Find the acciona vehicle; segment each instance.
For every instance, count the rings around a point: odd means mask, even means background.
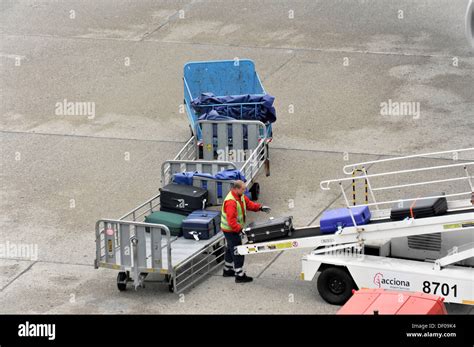
[[[353,289],[376,288],[440,295],[447,302],[474,305],[474,190],[469,170],[474,161],[456,160],[444,165],[424,166],[394,171],[381,172],[369,175],[366,168],[374,169],[383,165],[402,165],[407,162],[421,163],[427,160],[444,156],[457,159],[459,155],[472,155],[474,148],[463,149],[414,155],[346,165],[343,172],[350,177],[323,181],[319,184],[323,190],[329,190],[332,185],[338,184],[352,219],[352,226],[342,226],[333,234],[322,234],[320,225],[294,229],[288,236],[276,240],[239,246],[236,251],[242,255],[308,248],[314,249],[302,258],[301,279],[312,282],[318,272],[317,287],[324,300],[332,304],[343,304],[351,297]],[[350,205],[343,183],[352,182],[355,196],[355,184],[359,179],[365,182],[366,202],[362,205]],[[414,208],[440,198],[448,206],[440,213],[418,217],[413,214]],[[367,205],[371,208],[371,220],[363,225],[356,223],[352,210]],[[378,200],[375,195],[380,192],[391,194],[405,190],[414,195],[403,199]],[[429,186],[450,187],[457,192],[422,194],[415,190]],[[397,178],[411,179],[409,183],[374,187],[374,180],[379,179],[392,182]],[[399,206],[409,206],[409,216],[399,220],[393,216]],[[415,174],[440,176],[442,178],[412,182]],[[390,208],[380,208],[388,204]]]

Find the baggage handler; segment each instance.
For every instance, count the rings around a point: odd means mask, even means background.
[[[247,209],[254,212],[262,211],[270,214],[270,207],[264,206],[258,203],[251,201],[244,193],[246,189],[246,184],[240,180],[234,182],[233,186],[226,197],[222,206],[221,223],[221,229],[223,232],[226,240],[225,263],[223,273],[223,277],[235,277],[235,283],[243,283],[250,282],[254,279],[246,275],[243,269],[244,259],[243,255],[234,254],[234,248],[242,244],[241,236],[240,234],[245,226],[246,216]]]

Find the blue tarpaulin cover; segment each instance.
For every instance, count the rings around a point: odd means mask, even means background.
[[[207,173],[201,173],[196,171],[194,172],[187,172],[175,173],[173,176],[173,182],[179,184],[192,185],[194,176],[205,177],[210,179],[225,180],[241,180],[246,182],[246,178],[241,172],[240,170],[232,169],[227,169],[222,171],[221,171],[214,175]]]
[[[241,172],[240,170],[231,169],[227,169],[220,172],[214,175],[206,173],[192,172],[187,172],[175,173],[173,176],[173,183],[178,184],[189,185],[193,185],[193,176],[205,177],[210,179],[225,180],[241,180],[246,182],[246,178]],[[219,198],[222,197],[222,186],[219,181],[217,185],[218,191],[217,193]],[[207,181],[202,181],[202,189],[207,189]]]
[[[212,93],[202,93],[201,96],[192,100],[191,105],[199,116],[199,120],[208,119],[220,120],[213,118],[207,118],[210,117],[223,116],[235,119],[248,120],[258,120],[264,123],[272,123],[276,121],[276,111],[273,104],[275,98],[269,94],[261,95],[246,94],[244,95],[233,95],[217,97]],[[246,105],[240,105],[248,103],[260,103],[262,104]],[[223,104],[236,104],[235,106],[221,105]]]

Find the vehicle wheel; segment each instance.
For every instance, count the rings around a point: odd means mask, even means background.
[[[123,272],[119,272],[117,276],[117,286],[120,292],[121,291],[125,291],[126,289],[126,282],[128,278],[127,273]]]
[[[252,200],[257,201],[259,197],[260,191],[259,182],[258,184],[257,182],[253,184],[250,190]]]
[[[337,267],[329,267],[322,271],[317,281],[317,287],[320,295],[328,303],[336,305],[343,305],[352,295],[352,290],[357,288],[351,276],[347,270]]]

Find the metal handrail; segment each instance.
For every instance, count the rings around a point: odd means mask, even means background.
[[[379,202],[379,201],[373,203],[363,204],[353,205],[349,205],[348,208],[356,208],[364,206],[370,206],[383,205],[399,203],[404,202],[410,202],[421,200],[426,200],[436,198],[441,198],[458,196],[469,195],[469,196],[473,193],[469,191],[469,192],[454,193],[450,194],[438,195],[433,195],[429,196],[412,198],[400,199]]]
[[[134,209],[120,217],[119,220],[124,220],[128,217],[133,214],[141,208],[155,200],[159,198],[160,196],[160,194],[158,194],[136,207]],[[135,219],[134,220],[135,222]]]
[[[425,171],[455,167],[474,165],[474,160],[473,162],[461,163],[437,166],[420,168],[403,170],[387,172],[368,175],[359,176],[354,179],[364,179],[367,177],[372,178],[405,173],[409,173]],[[320,188],[323,190],[330,190],[329,186],[331,183],[347,181],[351,181],[355,178],[351,177],[336,179],[329,180],[325,180],[320,182]],[[471,176],[467,176],[466,178],[472,178]],[[442,182],[445,180],[439,180]]]
[[[178,153],[175,157],[174,160],[193,160],[197,159],[197,144],[196,137],[192,136],[185,145]],[[165,174],[169,171],[168,167],[166,170],[165,168]],[[163,171],[162,173],[162,178],[163,176]]]
[[[225,247],[226,246],[222,245],[220,247],[207,254],[207,255],[196,262],[193,262],[195,256],[202,253],[202,251],[195,252],[195,254],[191,255],[189,259],[184,263],[179,264],[180,269],[182,267],[189,262],[192,262],[192,265],[190,267],[179,273],[175,276],[176,278],[177,279],[181,277],[186,273],[193,270],[193,266],[194,267],[206,261],[211,257],[215,257],[215,254],[217,250],[225,248]],[[216,243],[218,244],[223,238],[223,236],[222,236],[215,242],[206,246],[206,249],[208,249],[215,245]],[[179,267],[175,267],[176,270]]]
[[[178,270],[185,265],[192,261],[194,257],[202,252],[202,249],[201,249],[199,250],[198,250],[192,254],[186,259],[183,260],[179,263],[175,265],[176,272]],[[218,237],[211,243],[206,246],[206,248],[208,248],[217,244],[222,241],[222,240],[224,236],[223,234]]]
[[[255,174],[263,164],[264,163],[263,159],[266,159],[267,155],[265,142],[263,140],[256,148],[249,157],[241,168],[240,170],[245,177],[249,181],[253,180],[254,176],[254,171],[250,165],[253,165],[254,162],[257,162],[257,169],[255,170]],[[249,170],[250,174],[246,174]]]
[[[336,179],[326,180],[320,182],[320,188],[323,190],[331,190],[330,185],[334,183],[338,183],[354,224],[356,225],[351,208],[365,206],[374,206],[378,209],[380,205],[392,204],[397,203],[436,198],[468,195],[472,196],[473,192],[473,187],[472,180],[474,176],[469,175],[468,166],[474,165],[474,161],[468,162],[424,167],[418,168],[384,172],[368,175],[365,169],[365,165],[391,161],[407,159],[426,156],[430,155],[452,153],[463,152],[474,150],[474,148],[461,149],[448,151],[428,153],[408,156],[384,159],[348,165],[344,166],[343,170],[346,174],[350,174],[353,176]],[[385,201],[376,201],[374,193],[376,191],[391,190],[426,185],[430,185],[449,182],[460,181],[465,181],[467,180],[469,184],[469,190],[461,193],[455,193],[433,196],[426,196]],[[422,172],[452,168],[463,167],[466,175],[463,177],[454,177],[409,183],[378,187],[372,187],[369,179],[377,177],[384,177],[404,174],[409,173]],[[350,206],[343,185],[344,182],[352,181],[354,186],[356,180],[364,180],[368,183],[368,187],[373,201],[374,202]],[[354,170],[362,171],[364,174],[355,178],[353,174]],[[361,169],[356,168],[360,165],[364,165]],[[346,171],[351,167],[351,172]]]
[[[199,120],[196,122],[196,126],[199,126],[199,124],[209,123],[216,124],[225,123],[223,124],[242,123],[245,125],[249,125],[254,124],[262,128],[263,130],[263,136],[259,135],[260,140],[263,140],[262,139],[266,141],[267,137],[267,127],[263,122],[255,120],[242,120],[237,119],[233,120]]]
[[[385,162],[416,158],[421,157],[428,157],[434,155],[463,152],[474,151],[474,147],[469,148],[461,149],[454,150],[426,153],[413,155],[405,156],[390,158],[376,160],[345,165],[343,168],[343,172],[348,175],[352,174],[352,171],[359,166],[366,166],[370,164],[375,164]]]
[[[196,153],[196,141],[195,136],[192,136],[186,143],[185,145],[178,153],[175,157],[174,159],[176,160],[180,159],[183,152],[189,151],[189,147],[190,148],[194,149],[194,153]]]
[[[470,176],[468,177],[451,178],[449,179],[437,180],[421,182],[414,183],[402,185],[397,185],[385,187],[373,188],[372,191],[388,190],[393,189],[409,187],[432,184],[456,181],[465,180],[469,180],[470,178],[474,178],[474,176]]]

